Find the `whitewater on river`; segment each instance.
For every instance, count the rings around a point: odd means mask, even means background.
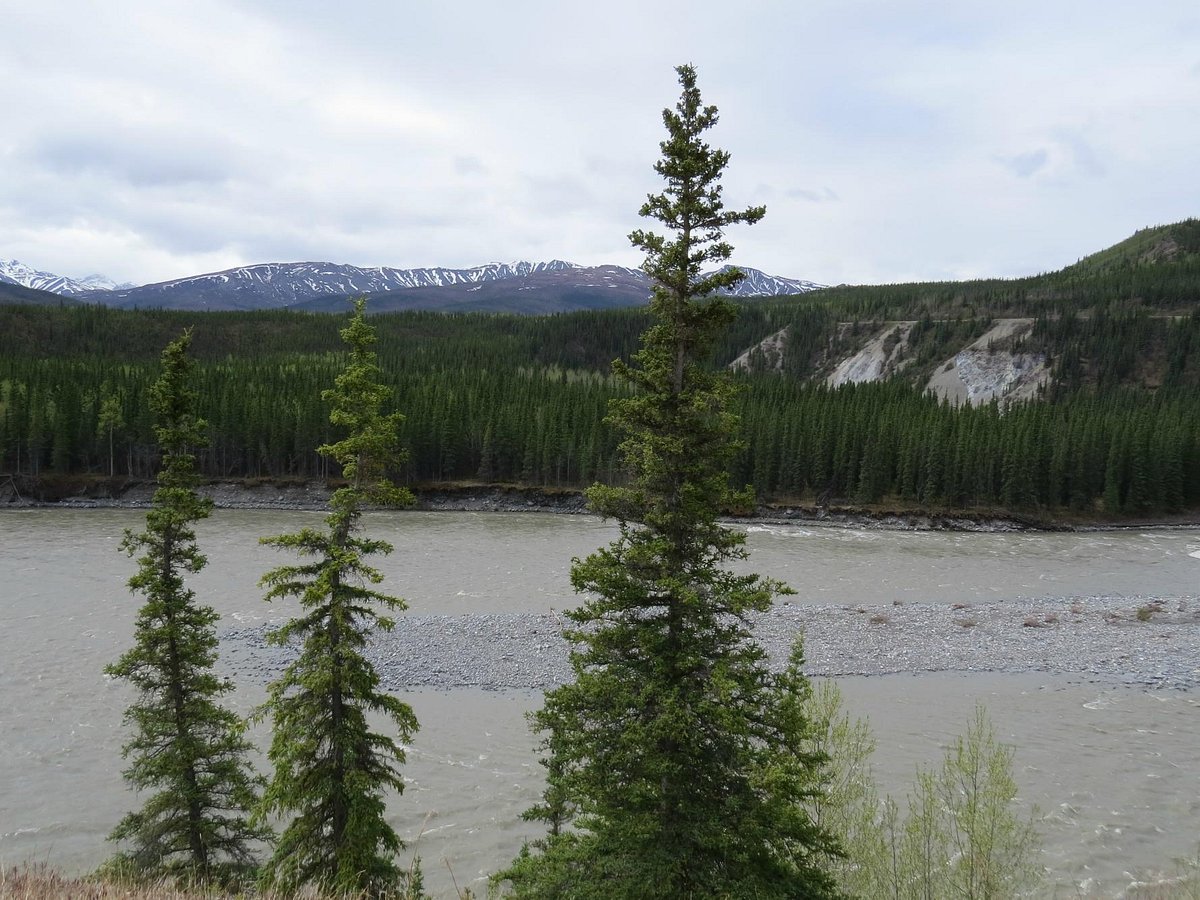
[[[1119,896],[1131,883],[1162,878],[1176,858],[1196,853],[1200,812],[1200,528],[1054,533],[975,533],[749,525],[749,570],[781,579],[797,590],[756,623],[757,634],[778,658],[803,629],[811,674],[837,676],[852,714],[869,718],[879,743],[874,765],[882,789],[903,796],[918,766],[937,764],[948,741],[963,731],[977,701],[986,703],[998,736],[1017,747],[1015,766],[1024,809],[1036,803],[1050,895]],[[519,818],[540,792],[541,769],[523,714],[540,705],[541,691],[568,676],[558,613],[576,603],[567,579],[570,561],[612,540],[616,528],[595,518],[537,513],[405,512],[368,514],[366,530],[395,544],[396,552],[380,560],[385,589],[409,601],[395,633],[370,648],[389,686],[404,693],[422,721],[404,770],[408,788],[389,807],[389,816],[421,861],[435,895],[452,896],[452,881],[479,889],[486,874],[505,864],[538,829]],[[104,836],[135,800],[120,776],[127,687],[101,673],[130,643],[138,599],[124,587],[135,564],[116,549],[125,528],[141,529],[145,513],[136,510],[26,509],[0,512],[0,865],[43,861],[70,872],[85,872],[112,851]],[[321,521],[315,511],[219,510],[197,530],[210,565],[191,582],[198,596],[221,613],[221,667],[238,685],[229,702],[244,714],[262,700],[266,682],[287,659],[287,651],[263,646],[263,630],[295,612],[291,602],[264,603],[257,578],[288,558],[257,540]],[[251,733],[265,745],[266,727]]]

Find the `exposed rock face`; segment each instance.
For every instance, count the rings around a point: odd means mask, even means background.
[[[775,372],[782,372],[785,345],[790,328],[786,327],[763,339],[760,343],[744,352],[729,364],[729,368],[734,371],[750,371],[754,366],[755,357],[763,359],[764,371]]]
[[[840,362],[826,381],[831,388],[847,384],[882,380],[902,368],[906,361],[903,357],[914,322],[910,321],[890,323],[873,337],[858,353]]]
[[[990,330],[942,366],[929,381],[927,389],[956,403],[986,404],[994,399],[1010,402],[1031,397],[1048,381],[1050,373],[1044,355],[1015,352],[1003,348],[1032,329],[1033,319],[999,319]]]
[[[987,332],[942,364],[927,384],[927,389],[955,403],[985,404],[995,399],[1008,402],[1030,398],[1049,380],[1050,372],[1044,355],[1014,351],[1017,342],[1031,330],[1034,320],[1029,318],[998,319]],[[825,381],[829,387],[884,380],[902,371],[913,360],[911,339],[914,321],[893,321],[885,324],[856,352],[837,361]],[[782,372],[789,331],[786,326],[748,349],[729,364],[730,370]],[[855,323],[848,322],[838,325],[843,339]]]

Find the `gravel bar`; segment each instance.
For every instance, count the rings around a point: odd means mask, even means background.
[[[796,634],[804,632],[809,675],[876,675],[906,672],[1037,672],[1079,676],[1098,681],[1188,690],[1200,686],[1200,596],[1168,598],[1120,597],[1023,598],[970,605],[819,606],[781,603],[753,620],[754,633],[767,649],[775,666],[784,663]],[[400,615],[394,632],[373,636],[367,650],[388,691],[419,687],[514,689],[547,689],[571,679],[567,645],[561,635],[564,620],[552,614],[494,613],[457,616]],[[266,642],[267,625],[227,630],[222,635],[222,663],[237,678],[266,681],[276,676],[296,654],[295,647],[276,647]]]

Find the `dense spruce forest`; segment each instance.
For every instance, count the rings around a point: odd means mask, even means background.
[[[781,358],[751,352],[738,401],[744,444],[731,473],[736,483],[754,485],[762,501],[837,502],[1111,517],[1156,515],[1200,509],[1200,220],[1152,229],[1056,273],[1023,279],[831,288],[797,297],[743,302],[738,319],[715,351],[711,364],[722,367],[772,334],[784,334]],[[54,472],[151,478],[157,465],[147,395],[162,347],[191,326],[201,408],[211,433],[199,461],[205,476],[225,478],[337,477],[314,449],[331,438],[320,393],[343,364],[338,317],[292,312],[216,313],[132,311],[68,304],[55,306],[0,305],[0,475],[43,477]],[[410,457],[401,476],[410,482],[475,481],[570,487],[617,480],[614,437],[603,421],[608,400],[629,390],[608,373],[612,359],[628,357],[649,320],[641,308],[533,317],[415,312],[376,316],[380,364],[396,394]],[[1033,327],[1003,349],[1043,355],[1053,375],[1031,401],[956,407],[924,391],[930,375],[999,317],[1033,318]],[[913,321],[903,369],[884,381],[828,388],[822,376],[891,321]]]

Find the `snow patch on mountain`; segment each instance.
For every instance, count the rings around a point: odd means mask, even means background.
[[[404,269],[383,266],[361,267],[322,261],[254,264],[146,285],[118,284],[97,274],[79,280],[40,271],[14,260],[0,260],[0,280],[53,292],[88,302],[120,307],[250,310],[295,307],[312,308],[313,303],[356,295],[375,295],[414,290],[459,292],[484,285],[500,300],[496,292],[519,291],[536,293],[540,300],[519,307],[517,311],[552,311],[597,303],[584,295],[601,287],[617,306],[641,303],[650,297],[652,281],[640,268],[612,265],[588,266],[557,259],[544,262],[492,262],[468,268],[433,267]],[[756,269],[742,268],[744,278],[733,288],[722,292],[738,297],[771,296],[801,293],[822,287],[814,283],[768,275]],[[548,295],[553,292],[576,291],[576,295],[556,306]],[[426,294],[423,308],[438,308],[442,302]],[[443,300],[450,305],[454,298],[448,294]]]
[[[380,266],[367,268],[326,262],[267,263],[247,266],[123,290],[85,293],[82,299],[119,306],[147,306],[172,305],[190,308],[283,308],[326,297],[387,293],[415,289],[462,288],[512,280],[514,290],[537,290],[553,282],[540,280],[549,277],[559,286],[566,283],[579,288],[611,287],[637,291],[642,284],[648,298],[652,281],[641,269],[611,265],[588,267],[562,260],[543,262],[494,262],[474,267],[458,269],[440,267],[401,269]],[[743,269],[744,279],[729,294],[744,297],[801,293],[821,287],[810,282],[771,276],[754,269]]]
[[[814,282],[769,275],[759,270],[746,267],[738,267],[745,277],[732,289],[721,292],[734,296],[743,297],[793,295],[821,289],[826,286]],[[732,266],[723,266],[720,271],[728,270]]]
[[[118,284],[105,276],[96,274],[77,279],[37,270],[17,260],[9,259],[0,259],[0,281],[74,297],[93,292],[132,288],[132,284]]]
[[[93,296],[86,298],[102,302],[130,300],[152,302],[154,297],[192,288],[217,288],[257,296],[262,306],[281,307],[314,297],[380,293],[408,289],[468,285],[513,278],[520,278],[544,272],[564,272],[583,268],[558,259],[547,262],[490,263],[465,269],[455,269],[440,267],[401,269],[380,266],[367,268],[328,262],[267,263],[245,266],[148,285],[117,293],[111,297]]]

